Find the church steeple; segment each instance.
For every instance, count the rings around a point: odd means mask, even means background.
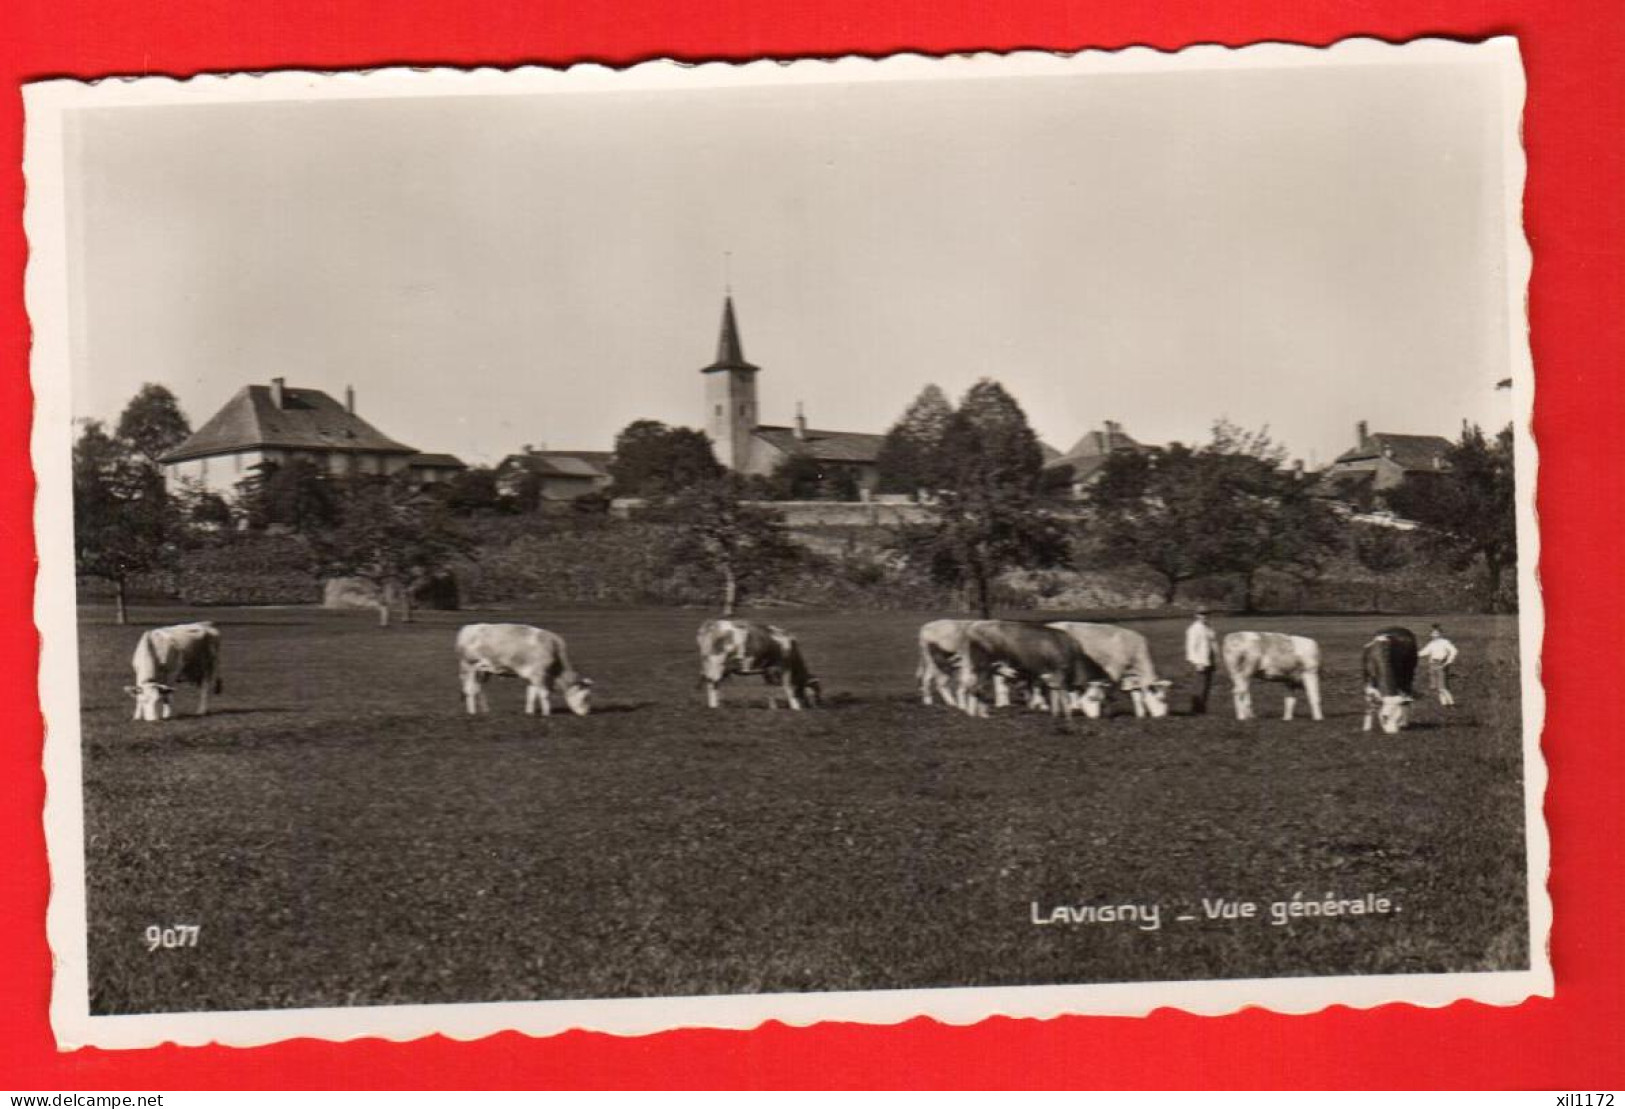
[[[744,357],[732,297],[728,295],[725,300],[715,362],[700,371],[706,373],[725,371],[743,371],[751,373],[759,372],[759,368],[747,362]]]
[[[701,371],[705,378],[706,430],[719,460],[723,465],[737,472],[745,472],[750,464],[751,446],[758,420],[755,378],[760,368],[745,360],[731,295],[726,295],[717,347],[716,361]]]

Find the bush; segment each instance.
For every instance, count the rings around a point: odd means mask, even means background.
[[[185,603],[203,605],[312,604],[322,601],[322,585],[315,574],[310,551],[304,540],[294,535],[236,535],[224,542],[191,550],[182,555],[176,576],[178,598]]]

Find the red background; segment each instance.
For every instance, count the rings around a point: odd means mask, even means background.
[[[1625,5],[1616,0],[1537,5],[1459,0],[1354,4],[1272,0],[1216,6],[1208,0],[1124,0],[1107,7],[1059,0],[937,0],[838,2],[460,0],[442,5],[403,0],[9,0],[0,28],[0,442],[0,800],[0,1090],[471,1086],[893,1085],[1621,1088],[1625,1083],[1625,915],[1621,618],[1622,369],[1625,346]],[[966,1029],[919,1020],[893,1028],[768,1026],[749,1033],[693,1031],[630,1039],[576,1033],[539,1041],[508,1033],[466,1045],[435,1038],[411,1043],[298,1041],[252,1050],[162,1048],[138,1052],[56,1052],[46,1017],[51,962],[42,929],[48,886],[40,813],[43,801],[32,601],[29,338],[22,296],[21,82],[48,77],[298,68],[596,62],[621,65],[663,55],[692,60],[1133,45],[1243,44],[1268,39],[1324,44],[1359,34],[1399,41],[1430,34],[1469,39],[1512,33],[1520,39],[1528,75],[1526,228],[1536,256],[1530,296],[1536,376],[1546,634],[1547,731],[1556,996],[1506,1010],[1466,1003],[1435,1011],[1399,1006],[1289,1018],[1255,1010],[1212,1020],[1164,1010],[1145,1019],[994,1020]]]

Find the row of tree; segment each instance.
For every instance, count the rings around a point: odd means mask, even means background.
[[[882,454],[882,488],[915,494],[930,513],[926,522],[898,529],[891,546],[901,567],[962,591],[970,608],[989,615],[996,579],[1009,570],[1065,567],[1082,551],[1091,563],[1138,564],[1159,575],[1168,601],[1191,579],[1233,574],[1249,607],[1265,570],[1312,580],[1348,541],[1334,505],[1316,495],[1310,481],[1282,466],[1285,451],[1264,432],[1248,432],[1221,420],[1205,444],[1145,448],[1111,454],[1081,504],[1057,502],[1046,479],[1042,449],[1019,404],[995,381],[973,385],[956,407],[934,386],[922,393],[888,434]],[[293,462],[249,475],[231,503],[202,489],[167,489],[157,460],[189,434],[189,426],[169,390],[149,384],[130,402],[112,432],[96,420],[84,423],[73,452],[77,570],[114,583],[120,623],[125,620],[127,584],[138,575],[176,565],[182,551],[240,528],[286,530],[306,538],[319,573],[360,578],[376,586],[385,623],[392,599],[409,611],[413,589],[474,549],[475,542],[453,517],[468,508],[467,490],[453,486],[433,497],[397,478],[330,478],[311,464]],[[799,558],[781,514],[763,502],[763,482],[724,471],[703,433],[644,419],[620,434],[612,468],[614,489],[641,496],[673,530],[672,556],[714,572],[725,613]],[[1363,529],[1354,553],[1374,574],[1389,573],[1421,550],[1458,571],[1483,566],[1491,600],[1501,599],[1503,577],[1517,563],[1511,431],[1491,437],[1466,427],[1444,470],[1390,492],[1390,506],[1423,525],[1415,541],[1402,543],[1378,529]],[[804,481],[828,483],[828,475],[807,472]]]

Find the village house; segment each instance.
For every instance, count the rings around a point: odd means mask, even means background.
[[[1048,458],[1044,465],[1046,476],[1061,480],[1060,474],[1066,473],[1074,498],[1082,498],[1092,484],[1098,480],[1109,458],[1114,454],[1142,452],[1146,448],[1127,434],[1119,422],[1108,420],[1103,422],[1101,429],[1087,432],[1067,452]]]
[[[614,456],[610,451],[573,451],[537,449],[526,443],[519,453],[507,455],[496,467],[495,478],[499,494],[505,497],[521,497],[527,480],[535,480],[538,498],[548,501],[567,501],[583,495],[603,492],[611,482],[609,468]]]
[[[1400,485],[1406,478],[1439,474],[1449,470],[1448,456],[1452,443],[1442,436],[1371,432],[1367,421],[1361,420],[1355,426],[1355,446],[1346,451],[1322,472],[1317,490],[1321,495],[1366,510],[1381,501],[1382,494]]]
[[[296,460],[308,461],[332,476],[391,475],[411,470],[427,484],[447,480],[464,466],[450,455],[422,455],[413,447],[386,436],[356,414],[354,389],[346,388],[343,405],[318,389],[287,386],[280,376],[266,385],[245,385],[216,414],[160,460],[168,485],[186,481],[218,494],[230,495],[244,479],[258,475],[265,464],[280,465]]]

